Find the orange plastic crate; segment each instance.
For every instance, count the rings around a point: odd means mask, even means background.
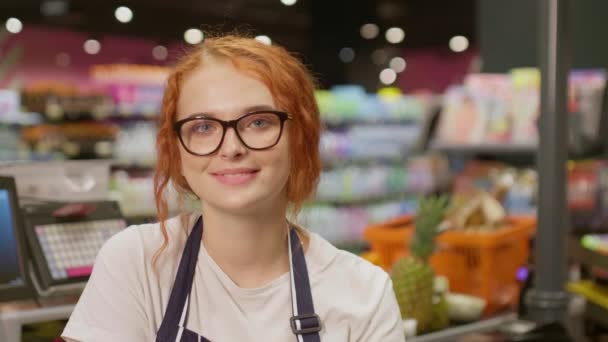
[[[381,266],[388,272],[393,264],[400,258],[404,256],[408,249],[408,245],[413,232],[412,228],[414,215],[403,215],[376,225],[368,226],[363,233],[365,240],[369,243],[371,250],[379,256]]]
[[[433,268],[437,274],[446,276],[450,282],[450,291],[469,294],[486,299],[487,305],[484,314],[488,315],[507,308],[515,308],[519,300],[520,285],[516,277],[518,269],[527,264],[529,253],[529,239],[536,226],[536,220],[532,217],[509,217],[505,225],[497,230],[486,232],[446,231],[437,238],[437,248],[430,261]],[[384,268],[388,271],[399,258],[409,254],[409,242],[413,233],[413,217],[403,216],[378,225],[368,227],[364,232],[364,237],[369,243],[373,252],[379,255]]]

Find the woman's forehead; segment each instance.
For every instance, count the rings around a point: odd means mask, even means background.
[[[230,62],[207,63],[192,72],[185,78],[181,86],[181,90],[177,108],[178,120],[196,113],[212,113],[217,116],[237,117],[250,109],[260,107],[275,108],[275,103],[271,92],[263,82],[237,69]]]

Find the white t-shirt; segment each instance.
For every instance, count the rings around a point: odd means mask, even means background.
[[[158,261],[158,274],[153,271],[151,260],[163,240],[159,224],[149,224],[130,227],[112,237],[98,253],[91,277],[62,335],[68,341],[154,341],[168,303],[181,255],[191,227],[183,227],[179,218],[167,220],[169,245]],[[309,247],[305,255],[310,279],[315,310],[322,320],[321,341],[401,342],[405,340],[400,313],[389,276],[380,268],[351,253],[339,250],[316,234],[311,233]],[[260,288],[239,288],[213,260],[202,243],[190,297],[190,306],[186,328],[214,342],[249,341],[282,342],[297,341],[290,328],[291,306],[289,272]]]

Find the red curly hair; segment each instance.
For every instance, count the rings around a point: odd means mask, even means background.
[[[321,169],[319,154],[319,144],[321,129],[319,110],[314,97],[315,81],[305,66],[285,49],[275,45],[266,45],[254,39],[232,35],[208,38],[184,56],[169,75],[163,99],[157,138],[157,162],[154,180],[154,189],[157,212],[164,240],[154,259],[167,248],[169,241],[165,223],[169,214],[166,193],[167,186],[171,183],[179,195],[177,200],[181,202],[185,196],[194,194],[181,172],[181,163],[178,152],[178,139],[172,127],[177,115],[176,110],[183,80],[196,69],[205,65],[207,59],[223,59],[231,61],[238,70],[264,83],[270,91],[278,107],[291,114],[292,120],[288,126],[289,134],[290,172],[286,187],[287,199],[291,205],[293,215],[298,212],[303,202],[311,197],[316,189]]]

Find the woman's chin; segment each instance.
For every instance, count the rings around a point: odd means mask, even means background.
[[[276,204],[272,204],[260,198],[248,198],[241,197],[237,198],[223,198],[219,201],[207,202],[207,207],[214,208],[212,209],[227,214],[239,216],[246,215],[258,215],[263,214],[268,211],[276,210]]]

